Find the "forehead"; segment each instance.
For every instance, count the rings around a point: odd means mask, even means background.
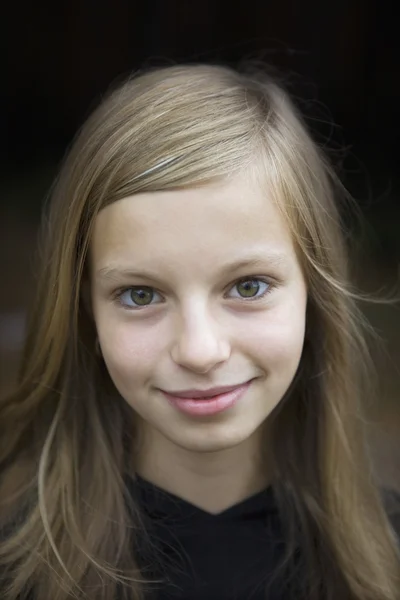
[[[236,256],[240,250],[254,249],[260,246],[268,246],[272,252],[283,252],[293,257],[294,249],[289,230],[280,212],[268,192],[252,179],[244,175],[196,188],[139,194],[117,201],[100,211],[95,224],[91,247],[92,258],[100,269],[106,263],[121,260],[133,260],[166,262],[177,260],[181,263],[195,259],[204,263],[219,260],[226,262],[234,252]]]

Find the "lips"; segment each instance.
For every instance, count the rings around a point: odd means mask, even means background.
[[[243,386],[246,382],[234,385],[221,387],[217,387],[206,390],[192,389],[185,390],[181,391],[166,391],[167,395],[177,398],[204,399],[213,397],[233,391],[238,388]]]
[[[167,401],[180,412],[192,417],[210,417],[226,411],[234,407],[238,403],[240,399],[246,396],[246,393],[254,380],[251,380],[238,386],[231,386],[223,388],[215,388],[212,390],[187,390],[177,393],[203,394],[203,396],[197,397],[175,396],[161,390]],[[213,392],[217,389],[221,389],[230,390],[223,393],[219,393],[205,397],[204,394]]]

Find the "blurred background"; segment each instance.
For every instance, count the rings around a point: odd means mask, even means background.
[[[235,65],[244,60],[254,60],[280,72],[316,139],[328,152],[364,215],[364,226],[350,224],[354,245],[353,259],[357,283],[362,290],[380,293],[399,289],[400,263],[400,187],[399,162],[400,122],[398,117],[400,56],[398,26],[389,1],[338,0],[334,2],[282,0],[275,2],[252,0],[245,2],[170,0],[97,2],[86,0],[52,3],[35,3],[22,0],[2,7],[1,37],[6,64],[2,71],[2,88],[0,96],[0,199],[1,280],[0,295],[0,394],[12,387],[24,334],[25,315],[33,296],[35,280],[33,258],[42,207],[63,157],[75,133],[109,86],[139,68],[182,62],[220,62]],[[374,463],[384,484],[400,488],[400,305],[363,305],[363,310],[383,340],[374,354],[379,374],[379,392],[373,405],[368,407],[370,440]]]

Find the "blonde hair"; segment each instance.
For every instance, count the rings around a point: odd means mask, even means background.
[[[136,478],[131,454],[136,435],[132,409],[118,395],[94,349],[96,331],[82,297],[82,283],[86,275],[86,258],[95,216],[106,205],[133,194],[205,184],[258,164],[261,183],[271,191],[291,230],[308,284],[307,336],[296,385],[270,418],[273,425],[268,451],[273,458],[273,484],[287,540],[283,570],[296,580],[292,597],[312,599],[398,600],[399,596],[399,552],[370,463],[363,426],[363,403],[370,390],[370,361],[361,318],[350,283],[340,215],[334,198],[335,178],[326,159],[311,138],[285,91],[268,77],[217,66],[193,65],[162,68],[137,75],[110,93],[84,125],[73,144],[54,187],[43,234],[40,260],[41,270],[36,301],[32,309],[18,385],[0,404],[0,489],[3,541],[0,545],[0,563],[4,576],[3,600],[21,599],[30,587],[37,599],[89,598],[99,600],[143,600],[149,583],[138,566],[136,536],[145,534],[140,509],[128,493],[127,478]],[[299,555],[301,559],[298,579],[294,574]]]

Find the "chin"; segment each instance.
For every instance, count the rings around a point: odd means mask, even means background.
[[[223,431],[200,431],[195,433],[193,432],[186,437],[181,436],[177,437],[168,436],[169,440],[176,445],[189,452],[204,453],[218,452],[233,448],[243,443],[251,437],[254,432]]]

